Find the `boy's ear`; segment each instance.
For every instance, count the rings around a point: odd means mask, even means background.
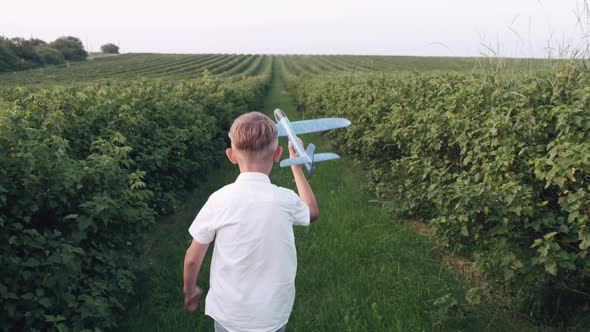
[[[279,145],[275,151],[273,157],[273,161],[275,162],[279,162],[281,156],[283,151],[283,148]]]
[[[234,150],[233,152],[232,148],[227,148],[226,151],[226,155],[230,161],[231,162],[234,164],[237,164],[237,160],[235,155],[234,154]]]

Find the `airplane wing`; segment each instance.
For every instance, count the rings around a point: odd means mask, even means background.
[[[314,162],[319,162],[337,159],[341,158],[338,155],[334,153],[320,153],[314,155]]]
[[[280,167],[286,167],[294,165],[306,164],[308,161],[309,160],[303,157],[293,157],[295,158],[291,158],[283,160],[280,163]]]
[[[352,123],[348,120],[343,118],[324,118],[320,119],[306,120],[290,122],[295,134],[304,134],[308,133],[324,131],[329,130],[346,127]],[[283,126],[279,125],[278,128],[278,136],[286,136],[287,134]]]
[[[293,158],[286,159],[280,162],[280,167],[286,167],[294,165],[302,164],[306,164],[309,160],[303,157],[295,157]],[[339,159],[338,155],[334,153],[322,153],[318,154],[314,154],[313,163],[325,161]]]

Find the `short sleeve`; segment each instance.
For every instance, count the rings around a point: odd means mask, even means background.
[[[215,210],[214,205],[211,198],[210,198],[201,209],[197,215],[189,228],[189,232],[193,238],[193,239],[202,244],[207,244],[213,241],[216,232],[217,226],[217,218],[218,216]]]
[[[293,211],[293,225],[295,225],[306,226],[310,224],[310,211],[308,205],[304,202],[297,195],[297,199],[295,201],[295,205]]]

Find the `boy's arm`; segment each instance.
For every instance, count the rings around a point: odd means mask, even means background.
[[[313,222],[318,219],[319,215],[319,210],[315,196],[304,174],[303,173],[301,165],[293,165],[291,167],[296,184],[298,193],[302,201],[308,205],[310,212],[310,221]],[[296,152],[293,148],[290,141],[288,147],[289,147],[290,157],[296,157],[298,156]],[[303,142],[300,140],[301,144]]]
[[[208,249],[210,243],[202,244],[194,240],[193,240],[186,253],[184,263],[184,271],[183,275],[184,283],[183,291],[185,296],[185,305],[188,311],[193,311],[197,309],[199,300],[203,290],[196,286],[196,281],[204,258]]]

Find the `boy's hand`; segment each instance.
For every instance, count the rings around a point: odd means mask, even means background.
[[[195,287],[194,289],[186,293],[185,294],[185,306],[188,311],[191,312],[195,311],[198,307],[201,294],[202,295],[203,291],[200,287]]]
[[[308,205],[310,212],[310,221],[314,221],[318,219],[319,215],[319,210],[317,204],[317,202],[309,184],[302,171],[302,165],[292,165],[291,168],[293,172],[294,178],[297,188],[298,193],[302,201],[304,201]],[[290,158],[298,157],[297,153],[294,149],[292,144],[290,140],[288,146]],[[299,143],[303,146],[303,142],[299,137],[298,139]]]
[[[288,143],[288,147],[290,155],[290,158],[297,157],[298,157],[298,155],[293,146],[290,140]],[[298,137],[299,145],[300,143],[303,147],[303,141],[299,138]]]
[[[187,250],[184,261],[183,282],[183,290],[185,297],[185,306],[187,310],[192,312],[197,309],[200,297],[204,291],[195,285],[197,285],[196,281],[201,267],[202,262],[207,251],[209,244],[201,244],[195,240],[192,240],[191,244]]]

